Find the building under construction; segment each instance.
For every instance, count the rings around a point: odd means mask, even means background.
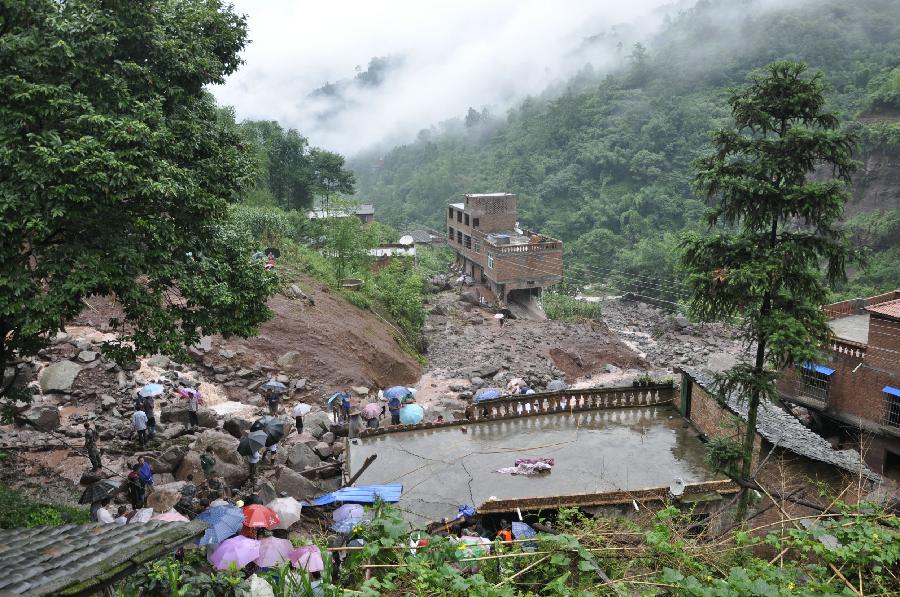
[[[520,229],[517,224],[516,195],[507,193],[465,194],[464,202],[449,204],[447,212],[447,244],[456,252],[457,264],[478,284],[484,284],[504,303],[518,295],[539,295],[542,288],[558,284],[562,279],[562,265],[563,245],[561,241],[527,230]]]

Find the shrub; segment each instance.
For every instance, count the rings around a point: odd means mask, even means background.
[[[86,509],[38,502],[34,501],[29,497],[4,486],[0,486],[0,528],[6,529],[22,527],[31,528],[39,526],[56,526],[64,524],[82,524],[89,522],[89,514]]]
[[[554,292],[546,292],[543,296],[543,304],[544,310],[548,318],[552,320],[572,321],[583,320],[598,320],[601,316],[601,306],[597,303],[593,303],[580,300],[574,297]]]

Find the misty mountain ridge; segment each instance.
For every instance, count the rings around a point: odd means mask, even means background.
[[[666,283],[675,273],[676,244],[680,231],[697,227],[706,204],[692,190],[692,161],[709,149],[709,130],[732,125],[727,100],[729,88],[745,83],[747,73],[779,59],[798,59],[823,72],[830,87],[828,102],[847,126],[855,127],[861,141],[859,159],[866,165],[857,175],[847,224],[855,238],[873,246],[891,247],[875,256],[873,272],[855,280],[860,294],[874,288],[900,286],[900,217],[900,179],[900,125],[886,116],[900,106],[900,47],[900,4],[894,0],[875,0],[857,5],[832,0],[783,3],[704,0],[668,18],[660,31],[637,44],[622,46],[611,69],[583,68],[563,85],[552,85],[503,114],[471,108],[467,115],[444,121],[420,132],[413,142],[385,151],[363,152],[350,161],[358,180],[357,197],[376,206],[379,220],[405,229],[422,225],[442,229],[445,205],[467,192],[513,192],[519,195],[519,218],[524,225],[565,240],[570,282],[577,286],[616,276],[622,283],[639,276],[655,279],[663,298],[680,298]]]

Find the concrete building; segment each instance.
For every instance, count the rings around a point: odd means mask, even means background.
[[[516,195],[507,193],[487,194],[465,194],[464,202],[449,204],[447,211],[447,237],[449,246],[455,251],[458,265],[479,284],[485,284],[504,303],[513,295],[539,295],[543,288],[559,283],[562,278],[563,242],[517,227]]]
[[[786,372],[779,383],[779,391],[785,401],[805,407],[812,413],[812,427],[825,437],[832,438],[838,445],[862,449],[867,464],[874,470],[889,478],[900,480],[900,289],[878,296],[841,302],[823,307],[834,335],[824,348],[822,360],[815,363],[806,363]]]

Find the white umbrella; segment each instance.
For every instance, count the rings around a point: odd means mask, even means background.
[[[144,508],[137,510],[134,514],[128,521],[129,524],[134,523],[145,523],[150,521],[154,515],[154,511],[153,508]]]
[[[282,498],[277,498],[269,502],[266,506],[278,515],[280,522],[271,528],[282,529],[287,529],[301,519],[302,504],[292,497],[286,497]]]
[[[307,414],[311,411],[311,406],[308,404],[302,402],[295,405],[293,409],[293,416],[296,417],[303,416]]]
[[[494,315],[495,320],[496,319],[504,319],[504,315],[502,313],[498,313]]]

